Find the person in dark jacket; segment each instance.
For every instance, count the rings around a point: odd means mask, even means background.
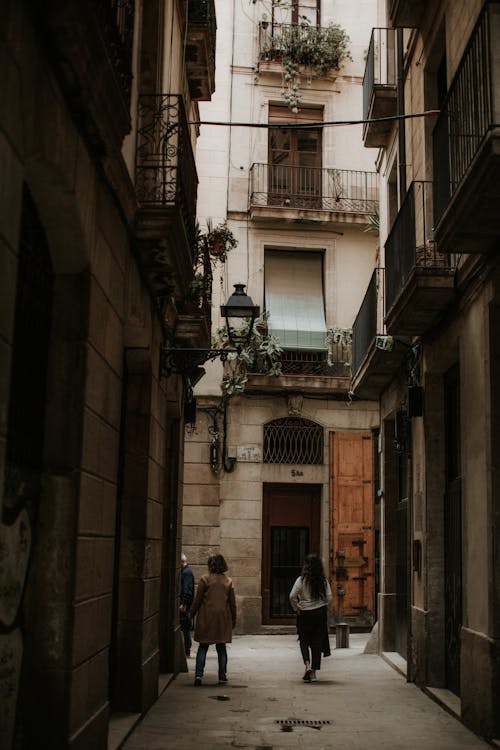
[[[297,614],[297,625],[300,647],[305,666],[304,682],[317,681],[316,672],[320,669],[322,652],[326,655],[330,654],[328,639],[328,619],[327,615],[332,599],[332,594],[330,585],[325,575],[321,558],[315,554],[308,554],[303,565],[301,576],[296,579],[289,596],[291,605]]]
[[[180,603],[179,607],[180,617],[180,626],[183,633],[186,657],[190,657],[191,646],[192,642],[191,635],[191,623],[190,608],[193,602],[194,596],[194,576],[188,564],[186,555],[182,552],[181,558],[180,593]]]
[[[227,655],[226,644],[232,642],[232,632],[236,623],[236,607],[235,594],[232,581],[226,574],[228,567],[224,557],[220,554],[209,556],[208,563],[208,573],[201,577],[198,586],[195,599],[191,609],[191,615],[197,614],[194,638],[199,644],[196,659],[195,686],[200,686],[204,672],[207,652],[210,644],[216,644],[218,659],[218,666],[219,684],[227,683]]]

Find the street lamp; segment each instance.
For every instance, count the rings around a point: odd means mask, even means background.
[[[252,299],[246,293],[244,284],[239,283],[234,285],[235,290],[225,305],[221,305],[220,311],[226,322],[229,343],[232,347],[215,349],[187,348],[175,348],[163,344],[161,352],[160,375],[166,377],[175,374],[187,375],[207,361],[213,361],[218,358],[224,363],[230,353],[240,353],[243,347],[249,343],[253,330],[254,323],[260,312],[259,306],[253,304]]]
[[[235,290],[226,304],[220,307],[221,314],[225,319],[230,343],[239,350],[249,343],[251,338],[254,323],[256,318],[260,314],[260,310],[258,306],[254,305],[252,299],[245,293],[245,285],[238,283],[234,285]],[[248,324],[241,322],[249,320]]]

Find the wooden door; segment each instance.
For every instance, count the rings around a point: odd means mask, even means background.
[[[283,128],[283,123],[290,122],[295,124],[299,123],[316,122],[322,119],[322,111],[318,109],[302,109],[299,115],[293,115],[288,108],[272,105],[269,114],[269,123],[281,122],[281,127],[269,129],[269,204],[294,208],[321,208],[322,146],[322,128],[313,128],[305,130],[298,130]]]
[[[338,432],[330,434],[330,499],[331,531],[330,568],[333,598],[333,607],[335,619],[353,624],[371,626],[374,620],[374,574],[375,570],[374,549],[373,445],[371,432]]]
[[[264,624],[291,624],[295,616],[288,599],[289,593],[295,580],[300,573],[305,556],[312,552],[319,553],[320,505],[321,485],[279,484],[264,484],[263,524],[262,596],[263,606],[262,619]]]

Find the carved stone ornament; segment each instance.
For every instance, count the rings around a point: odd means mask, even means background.
[[[292,394],[288,396],[287,402],[288,414],[291,416],[301,416],[302,412],[303,402],[303,394]]]

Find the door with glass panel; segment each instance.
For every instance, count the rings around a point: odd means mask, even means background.
[[[290,208],[305,208],[316,209],[321,208],[321,128],[314,128],[303,130],[296,130],[284,127],[276,128],[269,129],[269,147],[268,204]],[[301,119],[309,120],[313,118],[318,122],[322,113],[318,110],[311,110],[311,117]]]
[[[306,24],[312,26],[319,26],[320,22],[320,0],[292,0],[289,2],[283,2],[283,0],[273,0],[272,7],[272,21],[273,25],[279,26],[283,24],[288,24],[292,25],[299,24]]]

